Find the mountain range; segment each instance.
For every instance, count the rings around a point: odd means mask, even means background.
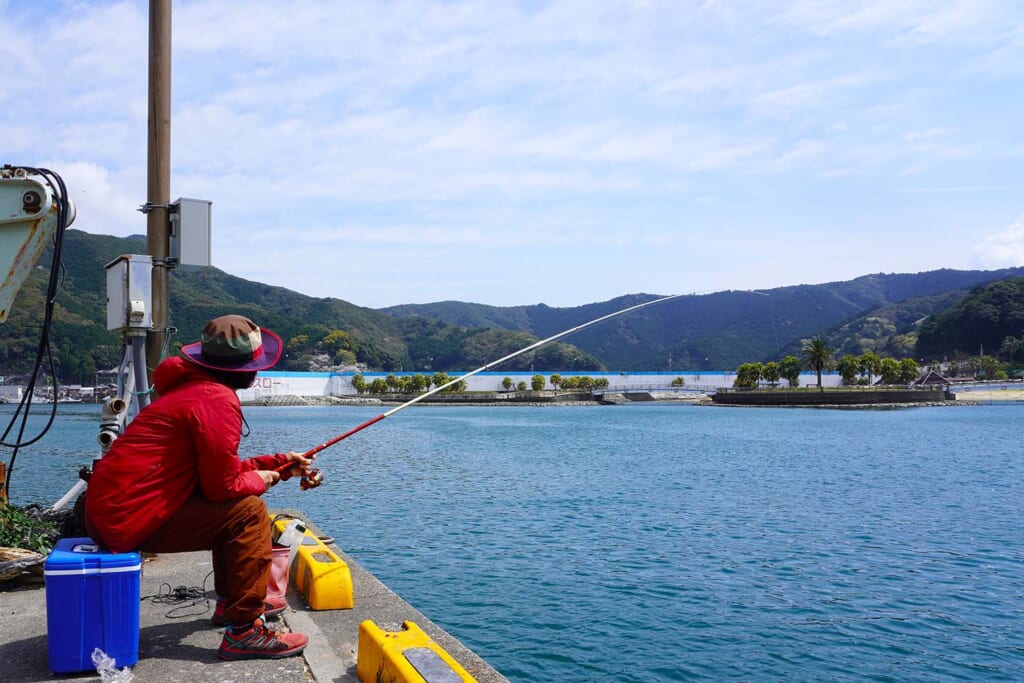
[[[687,295],[611,319],[510,362],[504,369],[567,370],[730,370],[744,362],[773,360],[788,354],[798,355],[803,340],[823,335],[838,354],[871,351],[899,358],[915,354],[919,328],[925,320],[951,310],[976,287],[1024,275],[1024,267],[998,270],[938,270],[913,274],[877,273],[842,282],[805,284],[755,291],[730,291]],[[278,369],[325,369],[356,364],[369,369],[432,371],[470,370],[529,344],[634,304],[651,300],[663,294],[637,293],[575,307],[554,308],[543,304],[507,307],[452,301],[368,309],[338,298],[314,298],[287,289],[238,278],[216,268],[182,266],[170,272],[171,350],[196,339],[205,320],[229,312],[238,312],[279,333],[286,342],[286,355]],[[121,255],[146,253],[144,236],[114,237],[69,230],[64,239],[62,291],[58,294],[51,339],[59,376],[66,382],[88,382],[97,370],[113,367],[120,361],[120,338],[106,330],[106,264]],[[45,255],[15,300],[8,321],[0,326],[0,374],[12,375],[30,370],[43,309],[49,255]],[[930,352],[948,354],[958,350],[933,347]]]

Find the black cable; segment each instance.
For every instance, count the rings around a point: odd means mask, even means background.
[[[214,574],[212,570],[204,577],[202,586],[190,586],[181,585],[174,587],[167,583],[163,583],[156,595],[142,596],[141,601],[149,600],[155,604],[164,604],[175,605],[165,614],[165,618],[183,618],[204,614],[209,610],[210,602],[206,587],[207,580]]]
[[[59,386],[49,340],[57,292],[61,289],[64,272],[62,254],[63,240],[70,217],[70,206],[65,183],[59,175],[49,169],[41,168],[22,167],[28,174],[41,176],[49,187],[57,204],[57,225],[53,239],[53,252],[45,302],[43,321],[35,360],[27,387],[0,440],[0,445],[12,449],[4,490],[5,495],[9,500],[10,486],[19,449],[36,443],[48,432],[55,419]],[[50,413],[46,423],[37,435],[25,441],[24,437],[37,379],[45,356],[53,387]],[[21,420],[16,441],[10,444],[6,440],[18,421],[20,415]]]

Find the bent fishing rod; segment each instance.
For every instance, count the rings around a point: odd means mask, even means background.
[[[629,312],[684,296],[682,293],[659,298],[631,306],[597,318],[538,341],[440,385],[365,422],[303,453],[302,456],[313,460],[319,452],[348,438],[368,427],[468,378],[551,342],[607,320]],[[300,485],[302,490],[318,487],[324,480],[322,472],[317,468],[312,468],[302,479]],[[275,469],[279,473],[295,466],[293,461]]]

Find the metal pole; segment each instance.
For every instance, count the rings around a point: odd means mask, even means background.
[[[159,362],[168,323],[168,276],[167,259],[169,252],[170,157],[172,0],[149,0],[149,94],[147,166],[147,249],[153,260],[152,279],[152,317],[153,328],[147,336],[146,357],[148,368],[154,368]]]

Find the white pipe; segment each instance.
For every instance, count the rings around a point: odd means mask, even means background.
[[[146,361],[145,336],[133,336],[131,340],[132,346],[134,371],[135,377],[135,384],[138,389],[135,393],[137,398],[140,410],[149,405],[150,401],[148,380],[146,370]]]
[[[81,493],[86,487],[86,483],[83,479],[78,479],[75,485],[59,500],[50,508],[50,511],[57,511],[61,509],[70,501]]]

